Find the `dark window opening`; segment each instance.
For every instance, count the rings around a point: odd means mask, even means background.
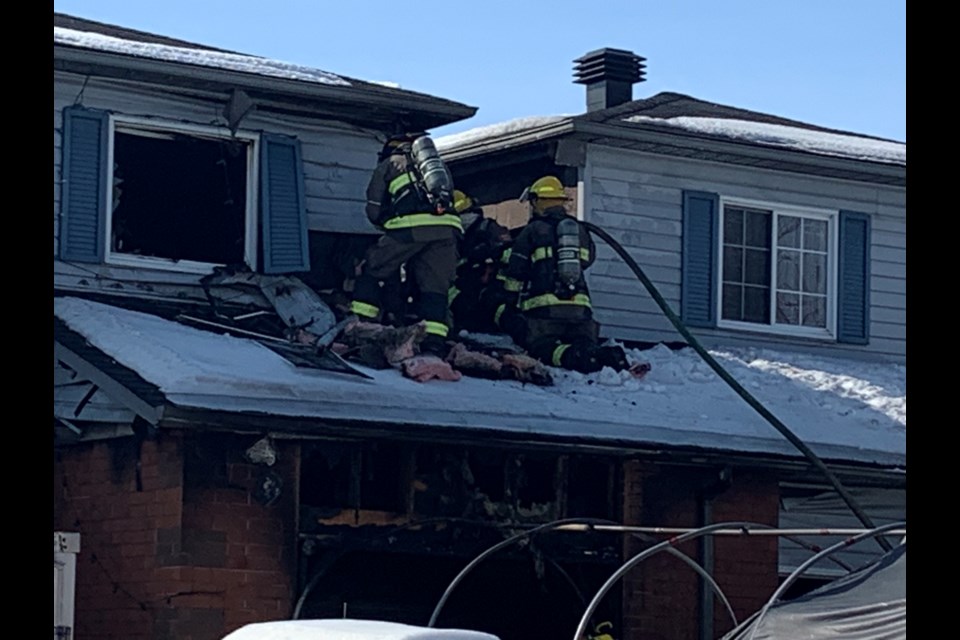
[[[184,481],[185,489],[198,488],[223,488],[227,486],[227,463],[226,452],[233,444],[227,437],[200,437],[188,438],[184,443]]]
[[[235,139],[214,139],[166,132],[134,133],[117,130],[114,136],[114,176],[111,251],[116,254],[131,255],[219,264],[241,264],[244,258],[246,209],[248,142]]]
[[[354,455],[354,448],[339,443],[325,443],[304,451],[301,468],[300,501],[304,506],[320,508],[344,508],[354,506],[351,501],[352,472]]]
[[[546,458],[538,458],[527,456],[518,456],[513,463],[512,476],[514,480],[513,485],[518,507],[528,509],[538,506],[549,505],[556,502],[556,489],[557,461],[556,457]]]
[[[502,451],[488,450],[475,450],[470,452],[470,468],[476,490],[492,501],[502,501],[504,497],[504,465],[505,457]]]
[[[401,477],[402,462],[400,449],[396,445],[380,444],[375,443],[364,447],[361,462],[360,507],[364,509],[398,512],[404,511],[404,498],[409,482]]]
[[[418,517],[454,517],[461,518],[479,514],[482,509],[482,497],[478,493],[474,485],[475,479],[467,452],[461,448],[422,446],[417,449],[414,477],[413,507]]]
[[[405,497],[409,489],[409,478],[404,478],[406,454],[399,446],[374,442],[363,446],[340,443],[315,444],[303,454],[301,477],[301,503],[306,507],[339,510],[346,508],[399,512],[405,511]]]
[[[611,484],[612,476],[610,463],[602,459],[576,456],[569,459],[567,490],[567,517],[588,517],[614,519],[611,510]]]

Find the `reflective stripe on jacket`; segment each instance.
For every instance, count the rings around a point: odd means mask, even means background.
[[[381,162],[374,171],[367,188],[366,214],[371,223],[386,230],[408,229],[416,227],[436,227],[441,226],[452,227],[462,232],[460,217],[456,213],[435,214],[431,213],[432,207],[417,187],[415,176],[412,171],[411,163],[402,146]]]
[[[565,307],[577,306],[587,309],[591,307],[589,292],[583,273],[568,294],[558,290],[555,258],[556,226],[567,214],[562,207],[554,207],[533,218],[520,233],[513,244],[509,262],[505,271],[505,287],[508,291],[521,293],[518,307],[524,312],[535,311],[537,316],[550,316],[550,307]],[[595,245],[587,229],[581,224],[579,256],[583,272],[595,261]]]

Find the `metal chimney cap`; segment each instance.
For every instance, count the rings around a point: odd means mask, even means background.
[[[575,60],[575,83],[587,85],[606,80],[620,81],[632,84],[645,81],[645,63],[646,59],[626,50],[610,48],[604,48],[590,52]]]

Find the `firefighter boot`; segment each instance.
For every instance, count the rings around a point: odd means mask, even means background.
[[[427,334],[420,343],[419,348],[421,353],[425,355],[431,355],[439,357],[441,359],[445,359],[450,352],[450,348],[444,338],[434,334]]]
[[[597,359],[601,366],[610,367],[616,371],[622,371],[628,369],[630,366],[624,351],[620,346],[612,345],[598,347]]]
[[[565,349],[560,356],[560,365],[564,368],[570,370],[574,370],[584,374],[594,373],[601,370],[603,366],[598,359],[598,350],[596,346],[589,342],[576,342]]]

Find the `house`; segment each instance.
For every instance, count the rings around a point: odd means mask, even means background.
[[[581,115],[529,117],[442,137],[437,142],[460,188],[488,204],[487,211],[513,227],[523,223],[526,213],[517,200],[523,188],[545,173],[560,176],[576,204],[577,216],[615,233],[671,305],[705,343],[787,345],[792,349],[904,363],[906,354],[906,145],[802,123],[668,92],[632,101],[632,85],[645,79],[645,59],[624,50],[601,49],[576,60],[576,82],[586,85],[587,111]],[[610,338],[651,341],[676,339],[676,332],[648,295],[637,295],[636,281],[609,249],[589,275],[596,311]]]
[[[261,291],[243,286],[211,286],[208,275],[238,265],[265,276],[318,282],[334,267],[336,249],[372,236],[362,213],[365,185],[383,134],[402,126],[428,129],[472,116],[471,106],[309,69],[55,14],[54,530],[79,534],[74,615],[76,637],[217,639],[247,623],[293,618],[354,617],[424,624],[453,577],[476,555],[520,530],[567,517],[680,528],[739,519],[777,526],[782,498],[831,498],[821,478],[796,450],[709,372],[690,350],[650,349],[654,369],[648,382],[570,375],[548,389],[477,379],[420,385],[389,370],[356,375],[329,370],[308,353],[280,339],[284,323]],[[546,534],[497,554],[466,579],[447,603],[438,624],[495,633],[503,639],[571,636],[585,602],[624,559],[651,542],[595,532]],[[854,491],[894,495],[906,488],[905,419],[856,397],[819,390],[793,374],[822,368],[822,361],[732,354],[725,363],[754,386]],[[733,628],[724,610],[687,566],[667,557],[643,564],[600,609],[623,637],[686,637]],[[741,619],[753,611],[775,590],[782,556],[774,539],[726,539],[678,547],[707,564]],[[897,397],[906,368],[897,363],[874,373],[891,374],[889,396]],[[227,332],[185,318],[231,325]]]

